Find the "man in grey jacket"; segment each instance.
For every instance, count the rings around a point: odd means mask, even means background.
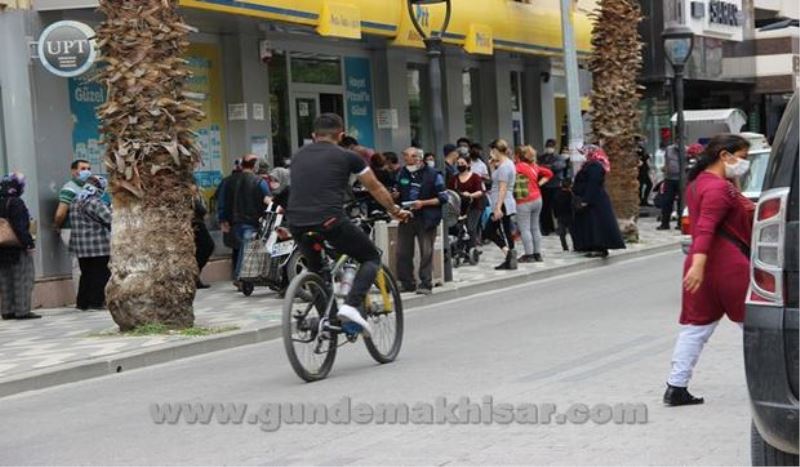
[[[682,195],[680,192],[680,155],[677,146],[673,144],[669,146],[665,149],[665,163],[662,169],[664,176],[664,194],[661,206],[661,223],[657,230],[670,230],[670,221],[676,200]],[[679,222],[676,228],[680,228]],[[677,213],[679,218],[681,213]]]

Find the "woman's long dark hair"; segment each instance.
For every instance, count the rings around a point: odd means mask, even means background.
[[[703,152],[699,157],[695,166],[689,172],[688,177],[689,181],[694,181],[696,177],[719,159],[722,151],[726,151],[732,154],[743,149],[748,149],[751,145],[746,139],[738,135],[722,133],[712,137],[705,148]]]

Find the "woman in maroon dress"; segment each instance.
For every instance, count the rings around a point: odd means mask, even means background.
[[[713,137],[689,174],[689,184],[685,194],[691,223],[692,245],[684,265],[682,308],[679,322],[683,326],[676,343],[672,359],[672,366],[663,403],[674,406],[704,403],[702,398],[692,396],[686,388],[703,347],[724,315],[736,323],[742,323],[747,289],[749,282],[749,254],[754,208],[753,202],[742,196],[734,182],[750,169],[747,158],[749,142],[738,135],[722,134]]]

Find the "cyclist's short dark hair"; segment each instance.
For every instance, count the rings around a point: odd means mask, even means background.
[[[314,123],[314,133],[318,136],[334,136],[344,131],[344,123],[342,119],[339,115],[332,113],[324,113],[317,117]]]
[[[71,170],[74,170],[78,168],[79,164],[83,163],[88,164],[90,164],[88,160],[82,159],[75,159],[71,164],[70,166]]]

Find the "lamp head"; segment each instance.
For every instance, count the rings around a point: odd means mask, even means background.
[[[691,29],[682,25],[675,25],[667,28],[662,32],[662,36],[665,55],[672,66],[682,66],[686,64],[691,56],[693,45],[693,41],[694,35]]]

